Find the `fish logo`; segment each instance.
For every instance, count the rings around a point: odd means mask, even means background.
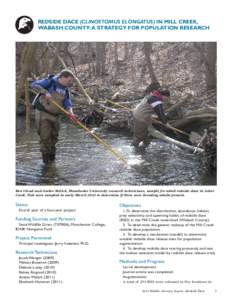
[[[32,31],[32,30],[34,26],[33,20],[28,16],[23,16],[19,17],[16,21],[15,25],[16,29],[19,33],[26,34]]]

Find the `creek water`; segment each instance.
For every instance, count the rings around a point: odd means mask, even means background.
[[[200,154],[193,154],[174,146],[158,140],[153,140],[145,153],[138,153],[131,144],[132,138],[124,134],[116,132],[110,132],[97,129],[96,133],[109,144],[128,161],[128,167],[119,161],[101,145],[97,144],[95,140],[87,134],[81,129],[67,122],[61,122],[61,127],[59,139],[57,146],[57,156],[56,161],[47,165],[43,165],[39,148],[39,139],[33,122],[28,133],[25,128],[25,117],[17,117],[16,125],[16,184],[19,185],[216,185],[216,177],[207,173],[203,166]]]

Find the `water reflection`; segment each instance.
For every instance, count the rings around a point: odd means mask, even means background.
[[[56,161],[46,166],[42,163],[39,148],[38,137],[33,125],[30,132],[26,133],[23,118],[17,118],[16,159],[16,183],[19,185],[202,185],[215,184],[215,177],[206,174],[199,155],[189,153],[175,146],[170,145],[158,140],[153,141],[146,152],[142,153],[137,153],[131,145],[131,138],[117,133],[112,133],[97,131],[99,135],[125,158],[128,162],[128,167],[121,163],[93,139],[87,135],[81,130],[70,124],[66,123],[62,123]]]

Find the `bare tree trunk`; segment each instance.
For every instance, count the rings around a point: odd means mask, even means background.
[[[119,68],[118,59],[118,44],[116,41],[114,44],[114,57],[115,71],[117,73]]]
[[[213,89],[216,88],[216,68],[217,50],[217,46],[216,42],[212,42],[202,43],[195,42],[194,45],[196,49],[200,52],[201,64],[204,64],[205,68],[206,76],[206,80],[207,90]]]
[[[85,55],[86,61],[88,64],[88,76],[90,79],[95,72],[95,67],[94,63],[96,56],[95,52],[92,48],[90,43],[87,43],[86,47],[86,51]]]
[[[117,66],[118,62],[118,44],[116,41],[114,44],[114,62]]]
[[[48,70],[49,64],[48,55],[49,53],[48,48],[42,41],[38,46],[38,50],[41,52],[37,60],[37,70],[36,68],[35,73],[37,76],[43,73],[49,74]]]
[[[208,42],[206,46],[206,78],[207,90],[213,89],[216,88],[216,59],[217,55],[216,42]]]
[[[128,58],[128,52],[129,54],[128,47],[128,42],[125,42],[124,45],[124,57],[123,59],[125,62]]]
[[[29,42],[25,44],[22,54],[20,64],[21,65],[20,70],[21,68],[18,85],[16,91],[16,109],[17,107],[20,96],[24,93],[24,91],[25,82],[29,76],[31,71],[33,67],[33,59],[34,59],[38,43],[30,42]]]
[[[97,76],[101,76],[105,74],[105,68],[106,50],[106,43],[104,42],[97,42],[96,45],[96,74]]]
[[[49,69],[47,73],[49,74],[53,74],[55,72],[53,71],[58,71],[60,69],[61,65],[59,60],[55,55],[54,57],[50,64]],[[55,47],[58,54],[62,52],[64,52],[65,55],[66,53],[65,54],[66,51],[66,47],[68,47],[68,43],[66,41],[65,43],[61,42],[56,42],[58,43],[54,43],[54,47]],[[62,54],[63,57],[66,56]]]
[[[27,78],[25,81],[25,99],[26,115],[26,132],[29,132],[30,130],[30,104],[29,89],[29,84]]]
[[[158,81],[155,75],[152,64],[150,55],[151,55],[152,48],[152,44],[149,42],[144,42],[144,52],[146,64],[148,68],[149,74],[152,82],[158,82]]]

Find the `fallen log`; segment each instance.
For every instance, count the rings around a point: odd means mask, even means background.
[[[190,99],[192,96],[193,95],[189,94],[188,95],[184,97],[184,98],[173,105],[166,110],[166,113],[168,118],[171,118],[176,114],[177,110],[178,112],[181,106],[182,108],[183,103]]]
[[[195,153],[195,152],[202,153],[204,152],[204,149],[197,147],[192,146],[182,142],[176,140],[169,137],[162,133],[157,130],[151,125],[148,129],[149,132],[152,137],[158,138],[168,143],[173,144],[181,148],[190,150]]]
[[[216,120],[216,115],[214,114],[201,114],[199,115],[189,116],[179,120],[171,121],[170,122],[172,126],[179,128],[183,128],[187,127],[191,124],[195,122],[197,122],[201,121],[202,123],[209,122]]]
[[[194,116],[199,115],[199,116],[203,114],[211,114],[216,116],[217,112],[217,111],[216,107],[214,107],[208,106],[210,107],[203,108],[189,112],[184,116],[189,117],[190,117]]]

